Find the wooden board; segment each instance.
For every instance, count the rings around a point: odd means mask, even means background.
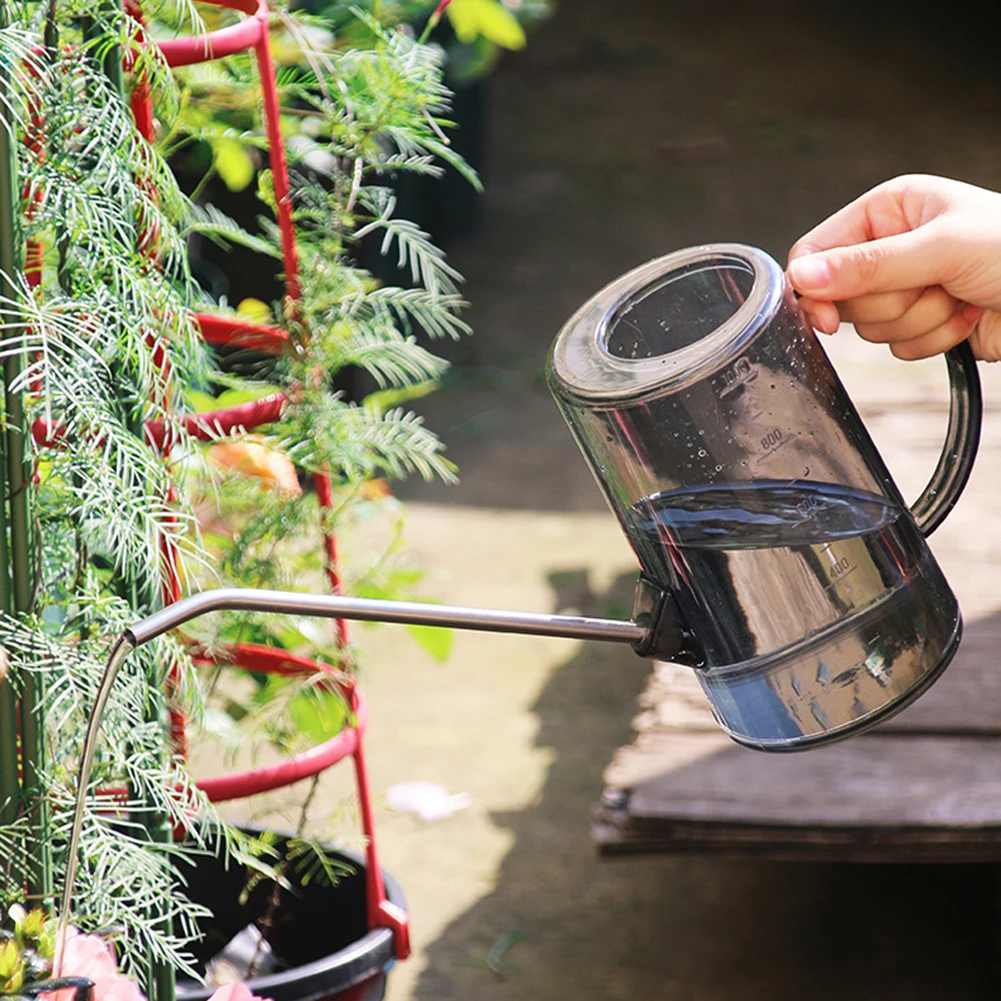
[[[720,732],[646,732],[611,765],[610,777],[637,776],[635,784],[610,785],[595,813],[594,836],[603,853],[704,850],[778,858],[799,857],[881,860],[1001,860],[1001,741],[993,737],[876,733],[805,753],[769,756],[736,745]]]

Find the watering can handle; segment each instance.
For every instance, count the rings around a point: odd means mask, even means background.
[[[945,442],[937,465],[928,484],[911,509],[919,530],[927,537],[942,523],[958,500],[969,478],[979,445],[983,412],[981,385],[975,359],[968,341],[963,341],[946,353],[951,392],[949,421]]]

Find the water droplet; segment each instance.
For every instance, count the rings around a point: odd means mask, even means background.
[[[706,450],[700,448],[697,453],[699,457],[705,457],[707,454]]]
[[[705,432],[704,429],[700,429],[698,432],[698,433],[700,436],[704,436]]]
[[[722,471],[723,467],[720,463],[715,467],[715,471],[718,472]]]

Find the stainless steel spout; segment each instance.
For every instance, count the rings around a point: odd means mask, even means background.
[[[255,611],[394,623],[446,627],[471,630],[622,642],[642,648],[649,638],[651,626],[640,622],[564,615],[471,608],[467,607],[257,589],[222,588],[207,591],[185,598],[131,626],[124,634],[134,646],[138,646],[205,613],[217,610]]]

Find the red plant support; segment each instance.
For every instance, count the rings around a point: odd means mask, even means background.
[[[387,900],[377,854],[372,808],[362,738],[367,719],[364,700],[353,684],[337,678],[353,714],[353,724],[326,742],[282,762],[234,774],[203,779],[198,784],[213,803],[273,790],[316,775],[350,755],[353,759],[362,828],[365,835],[368,927],[389,927],[394,933],[396,957],[404,960],[410,952],[407,914]],[[280,111],[269,29],[270,13],[265,0],[207,0],[248,16],[238,24],[195,37],[173,39],[157,43],[169,66],[176,67],[215,59],[253,49],[259,65],[265,123],[284,270],[287,316],[296,320],[296,302],[302,295],[287,164],[280,129]],[[185,418],[180,422],[188,434],[199,440],[211,440],[238,430],[249,430],[278,419],[287,401],[281,393],[257,401]],[[279,328],[212,313],[200,313],[195,315],[205,342],[279,355],[290,347],[289,333]],[[218,658],[196,652],[195,663],[224,663],[255,672],[287,674],[320,671],[332,674],[331,669],[301,656],[257,644],[238,644]],[[154,123],[149,85],[140,78],[130,99],[137,128],[148,141],[154,137]],[[333,593],[340,593],[336,540],[328,525],[323,524],[326,578]],[[171,445],[171,423],[160,420],[147,423],[146,434],[150,444],[166,455]],[[165,549],[166,600],[175,600],[180,591],[175,554]],[[329,476],[321,474],[313,477],[322,513],[334,506]],[[176,712],[172,714],[172,731],[179,746],[184,746],[184,718]],[[58,440],[61,430],[36,425],[35,436]],[[348,640],[346,622],[336,621],[338,644],[346,649]],[[138,0],[126,0],[131,14],[143,25]]]
[[[360,691],[350,682],[338,677],[335,682],[339,686],[351,709],[353,720],[351,725],[320,745],[275,764],[256,767],[245,771],[201,779],[196,783],[212,802],[224,802],[278,789],[318,774],[350,755],[353,760],[361,823],[366,843],[366,892],[368,928],[387,927],[393,931],[396,958],[402,960],[410,955],[408,914],[387,900],[378,856],[374,820],[362,739],[367,723],[367,708]],[[224,664],[258,673],[293,675],[319,671],[335,677],[333,669],[297,654],[260,644],[240,643],[216,655],[196,651],[192,660],[198,665]]]
[[[232,346],[268,354],[279,355],[290,346],[290,338],[287,332],[276,327],[254,323],[234,317],[210,313],[197,313],[196,318],[199,325],[202,338],[208,343],[221,346]]]

